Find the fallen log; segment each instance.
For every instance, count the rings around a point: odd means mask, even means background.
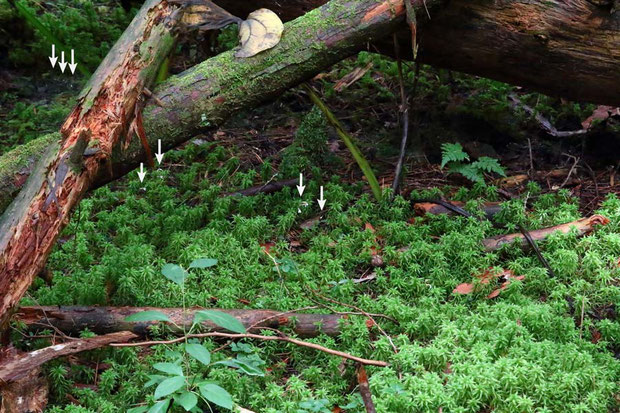
[[[419,54],[420,62],[496,79],[580,101],[591,101],[620,106],[620,71],[616,69],[620,56],[620,11],[610,15],[609,10],[584,0],[559,1],[523,0],[490,2],[483,0],[452,0],[436,11],[432,6],[434,2],[426,1],[433,18],[427,24],[421,18],[418,36],[421,40]],[[58,135],[47,135],[0,157],[0,213],[4,210],[26,182],[36,161],[48,146],[58,139]],[[266,7],[275,11],[285,20],[291,20],[324,4],[327,0],[260,0],[253,2],[217,0],[218,4],[239,16],[244,16],[255,8]],[[161,139],[165,149],[171,149],[189,138],[197,128],[187,122],[180,122],[173,127],[177,133],[170,136],[157,129],[157,124],[152,123],[154,114],[165,115],[177,107],[158,112],[149,109],[157,104],[151,98],[144,116],[144,126],[151,146]],[[329,46],[334,47],[331,57],[325,57],[325,65],[309,61],[308,56],[298,56],[305,70],[313,68],[313,75],[369,44],[368,40],[376,40],[369,48],[390,54],[394,51],[390,40],[385,44],[379,43],[378,31],[368,38],[358,42],[356,48],[342,47],[332,39]],[[261,65],[254,73],[262,73],[273,90],[263,95],[252,94],[252,88],[242,88],[248,94],[237,98],[238,111],[269,99],[311,76],[305,74],[294,80],[289,70],[280,88],[271,74],[278,72],[274,65],[269,72]],[[129,172],[145,159],[143,151],[133,146],[128,150],[115,152],[112,157],[112,174],[98,177],[92,187],[98,187]],[[179,99],[175,102],[191,113],[201,109],[208,116],[219,94],[218,88],[196,84],[190,99]],[[195,75],[205,80],[199,73],[209,72],[210,60],[163,84],[157,91],[162,95],[173,93],[178,79],[189,81]],[[324,26],[306,30],[302,39],[298,31],[293,39],[287,34],[282,41],[283,45],[296,43],[305,38],[306,44],[323,44]],[[402,26],[399,42],[406,45],[412,39],[404,25],[380,26],[385,34]],[[269,54],[288,53],[280,59],[285,66],[294,56],[290,47],[284,46]],[[230,73],[238,76],[253,71],[244,65]],[[324,54],[330,50],[316,50],[316,54]],[[343,43],[350,40],[344,32]],[[407,52],[410,47],[401,47]]]
[[[573,230],[577,231],[578,236],[583,236],[593,231],[597,225],[605,225],[609,223],[609,219],[601,215],[593,215],[593,216],[581,219],[571,222],[551,227],[530,231],[529,234],[534,241],[541,241],[557,231],[566,234]],[[494,251],[500,248],[504,245],[517,242],[524,246],[528,244],[522,233],[512,233],[514,234],[501,235],[485,239],[482,242],[487,252]]]
[[[107,170],[113,149],[120,146],[121,140],[140,130],[142,109],[139,104],[143,91],[154,79],[157,70],[175,43],[172,29],[180,14],[178,8],[160,0],[148,0],[101,64],[82,92],[75,107],[62,126],[60,132],[62,139],[49,146],[19,195],[0,218],[0,290],[2,294],[0,301],[0,320],[6,320],[7,312],[16,305],[26,291],[36,274],[40,272],[61,231],[68,222],[72,210],[90,187],[95,177]]]
[[[620,61],[620,10],[611,13],[612,2],[597,2],[585,0],[500,0],[496,1],[478,0],[449,0],[440,9],[428,11],[431,19],[425,22],[420,19],[417,36],[419,40],[418,60],[422,63],[481,76],[523,86],[544,93],[574,100],[620,106],[620,71],[617,66]],[[266,7],[276,12],[284,19],[292,19],[324,3],[328,0],[259,0],[251,2],[241,2],[234,0],[215,0],[218,4],[237,15],[244,16],[253,8]],[[411,35],[404,25],[398,33],[400,47],[411,55]],[[394,53],[394,44],[389,38],[372,44],[371,49],[390,55]],[[423,10],[417,14],[423,18],[427,12]],[[414,0],[415,5],[423,4],[423,0]]]
[[[20,354],[14,357],[7,357],[0,361],[0,385],[3,386],[21,379],[25,377],[34,369],[53,359],[103,347],[115,343],[124,343],[129,341],[138,337],[137,335],[126,331],[83,339],[77,339],[43,348],[32,352]]]
[[[118,142],[137,118],[136,104],[144,86],[152,77],[156,63],[162,60],[168,48],[158,44],[172,42],[169,25],[164,22],[173,9],[164,2],[150,0],[145,6],[99,68],[78,104],[61,129],[63,140],[59,148],[52,149],[40,162],[15,200],[2,216],[0,230],[0,318],[6,319],[7,312],[15,306],[45,262],[60,232],[67,225],[72,209],[89,189],[132,170],[146,156],[144,146],[134,138],[126,149]],[[166,136],[165,150],[187,139],[188,135],[201,129],[205,121],[216,126],[242,108],[254,106],[313,76],[319,71],[356,52],[369,39],[382,37],[403,23],[404,5],[400,2],[361,0],[351,3],[344,0],[334,0],[328,4],[287,25],[283,41],[274,48],[249,59],[236,59],[231,52],[222,54],[167,82],[165,88],[156,90],[157,99],[163,106],[148,106],[143,115],[149,120],[147,136],[152,146],[158,137]],[[139,52],[150,46],[152,50],[144,56]],[[92,155],[84,157],[87,148]],[[145,40],[135,33],[144,33]],[[209,98],[197,101],[201,95]]]
[[[15,320],[26,325],[29,330],[36,331],[52,328],[69,335],[78,336],[80,332],[86,329],[98,334],[106,334],[114,332],[129,331],[140,336],[148,336],[150,327],[158,323],[152,322],[129,322],[125,320],[128,316],[145,311],[156,310],[166,315],[174,324],[168,324],[171,332],[182,335],[186,331],[190,330],[196,309],[189,309],[185,311],[181,308],[123,307],[48,306],[34,306],[32,307],[21,307],[15,315]],[[302,337],[314,337],[320,334],[335,336],[340,334],[340,325],[348,316],[340,314],[315,314],[267,310],[217,309],[238,319],[247,329],[254,328],[258,329],[263,328],[279,329],[285,327],[291,328],[296,335]],[[201,325],[209,331],[220,332],[228,331],[206,320]]]

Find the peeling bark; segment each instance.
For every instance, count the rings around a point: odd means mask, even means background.
[[[113,343],[122,343],[127,342],[138,337],[138,336],[130,332],[118,332],[106,335],[83,339],[78,339],[47,347],[27,353],[23,353],[12,357],[7,357],[0,361],[0,385],[6,385],[15,382],[28,376],[30,372],[47,362],[61,357],[103,347]]]
[[[49,388],[47,380],[41,371],[40,366],[29,370],[25,376],[5,386],[0,387],[0,413],[40,413],[44,412],[47,405],[48,399]]]
[[[110,163],[110,157],[114,149],[131,139],[128,133],[134,121],[143,88],[153,80],[157,69],[172,47],[173,37],[171,30],[174,25],[173,12],[178,9],[160,0],[149,0],[143,7],[102,63],[80,95],[78,103],[60,129],[62,139],[50,145],[18,197],[2,217],[0,224],[0,290],[3,294],[0,300],[0,319],[6,319],[7,312],[17,304],[36,275],[42,268],[60,232],[68,222],[73,208],[91,186],[94,178],[102,173]],[[92,156],[83,156],[87,148]]]
[[[191,327],[195,311],[201,309],[189,309],[185,311],[181,308],[122,307],[43,306],[45,307],[21,307],[15,316],[16,321],[26,324],[30,330],[37,331],[52,327],[70,335],[77,335],[85,329],[100,334],[106,334],[114,332],[129,331],[141,336],[148,336],[150,327],[159,323],[153,322],[126,322],[125,318],[133,314],[154,309],[165,314],[179,327],[167,324],[173,333],[181,335]],[[286,327],[291,328],[298,337],[314,337],[320,334],[335,336],[340,334],[340,325],[348,317],[338,314],[315,314],[262,310],[216,309],[236,317],[246,328],[255,327],[267,327],[275,329]],[[223,332],[228,331],[206,320],[202,325],[207,331]]]

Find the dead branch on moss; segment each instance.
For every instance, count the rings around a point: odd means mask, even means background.
[[[601,215],[595,215],[567,223],[551,227],[530,231],[529,234],[534,241],[540,241],[545,239],[555,232],[560,232],[566,234],[574,230],[576,231],[578,236],[583,236],[593,231],[597,225],[607,225],[611,220]],[[521,233],[512,233],[514,234],[501,235],[485,239],[482,242],[487,252],[494,251],[500,248],[504,245],[517,242],[524,246],[528,244],[525,236]]]
[[[249,333],[242,334],[215,332],[209,333],[190,334],[175,339],[158,341],[148,341],[132,343],[123,343],[111,344],[112,347],[124,347],[149,346],[163,344],[173,344],[185,341],[188,338],[216,338],[239,339],[253,339],[265,341],[276,341],[287,342],[302,347],[310,348],[319,351],[354,361],[361,364],[382,367],[386,367],[390,364],[383,361],[360,358],[347,353],[321,346],[317,344],[295,339],[284,335],[274,336],[268,336]]]
[[[31,307],[21,307],[14,317],[16,322],[25,324],[31,332],[52,328],[65,334],[77,335],[85,329],[98,334],[104,334],[123,331],[129,331],[142,337],[148,336],[152,326],[158,324],[154,322],[129,322],[125,320],[128,316],[142,312],[155,310],[164,314],[173,322],[167,325],[173,334],[182,334],[192,327],[195,311],[202,310],[198,308],[189,309],[177,308],[131,307],[49,306],[35,306]],[[271,310],[235,309],[216,309],[237,318],[248,330],[266,328],[276,329],[289,328],[299,337],[314,337],[320,334],[335,336],[340,334],[342,323],[346,321],[348,314],[317,314],[294,312],[283,312]],[[222,328],[213,323],[206,321],[200,326],[208,331],[223,332]]]

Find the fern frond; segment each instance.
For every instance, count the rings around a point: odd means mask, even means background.
[[[442,157],[441,168],[444,168],[447,163],[454,162],[461,162],[469,159],[468,154],[464,151],[462,146],[458,143],[445,143],[441,145]]]
[[[504,168],[500,164],[498,160],[494,158],[483,156],[476,161],[471,164],[474,167],[480,170],[488,172],[492,172],[496,173],[501,176],[505,177],[506,175]]]

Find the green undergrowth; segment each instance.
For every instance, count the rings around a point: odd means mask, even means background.
[[[319,336],[308,341],[361,356],[389,361],[389,368],[368,368],[371,389],[378,412],[478,412],[490,409],[496,412],[605,412],[615,410],[620,366],[613,353],[619,350],[620,324],[603,310],[620,303],[618,288],[620,247],[620,200],[610,195],[598,212],[610,218],[611,223],[580,239],[574,234],[554,235],[539,245],[557,275],[551,279],[533,253],[509,245],[496,253],[484,253],[480,240],[503,231],[473,219],[441,216],[415,217],[408,201],[398,196],[393,203],[375,203],[360,185],[346,185],[336,176],[316,176],[307,183],[303,206],[295,188],[253,197],[221,197],[222,192],[255,184],[270,178],[271,167],[235,173],[239,161],[222,148],[206,142],[167,154],[165,162],[185,164],[181,169],[151,171],[142,185],[133,174],[114,189],[103,187],[83,201],[48,262],[54,277],[51,287],[38,279],[23,304],[60,305],[114,305],[182,307],[182,288],[160,275],[166,262],[187,266],[196,258],[217,258],[217,266],[189,272],[184,293],[186,306],[291,310],[314,305],[323,300],[311,291],[397,320],[377,319],[400,350],[395,355],[387,339],[374,328],[369,329],[363,317],[350,316],[338,337]],[[355,385],[355,370],[351,364],[342,372],[340,358],[282,343],[248,342],[268,367],[265,377],[242,375],[230,368],[209,369],[197,363],[189,368],[228,390],[238,405],[260,412],[320,412],[347,406],[346,412],[364,412]],[[157,362],[169,362],[178,357],[179,345],[166,345],[145,352],[132,348],[99,350],[86,356],[94,363],[69,364],[58,359],[46,367],[52,390],[52,412],[115,412],[153,401],[151,389],[143,387]],[[535,184],[527,192],[534,205],[527,214],[520,199],[505,204],[500,219],[510,230],[523,223],[530,229],[567,222],[579,217],[577,202],[565,192],[543,195]],[[510,269],[525,279],[513,282],[494,300],[485,299],[492,286],[470,295],[456,295],[451,290],[491,267]],[[494,189],[477,183],[472,189],[461,188],[456,195],[474,213],[481,200],[496,200]],[[300,223],[320,214],[315,202],[320,184],[324,185],[328,206],[319,223],[302,231]],[[371,268],[372,246],[381,248],[386,267]],[[97,376],[97,391],[73,385],[95,383],[94,361],[110,365]],[[360,284],[351,281],[375,270],[376,280]],[[227,349],[212,354],[216,361],[235,355]],[[67,392],[80,401],[81,407],[67,404]],[[260,245],[272,241],[271,260]],[[211,352],[221,344],[207,339],[204,344]],[[332,309],[351,311],[348,307],[322,301]],[[442,191],[438,189],[411,196],[434,196]],[[290,240],[298,240],[302,246],[291,246]],[[369,222],[377,232],[364,229]],[[156,336],[168,337],[164,328]]]

